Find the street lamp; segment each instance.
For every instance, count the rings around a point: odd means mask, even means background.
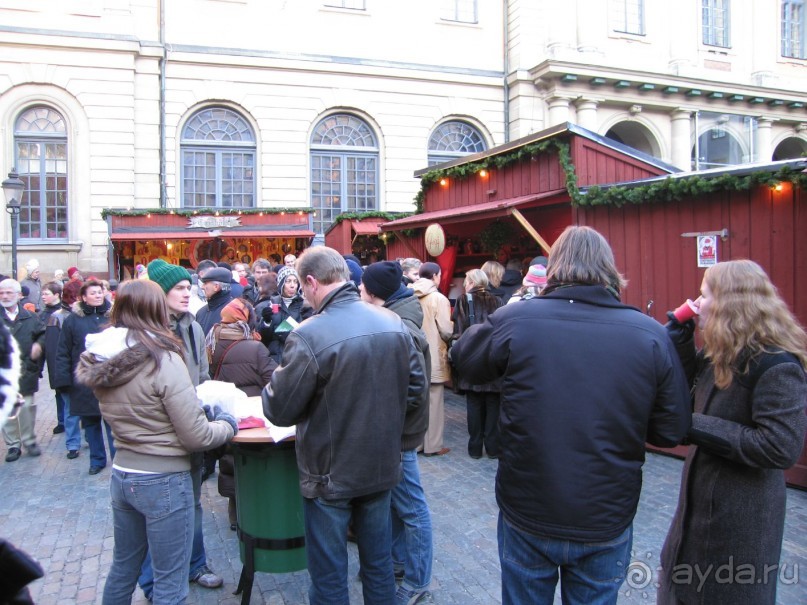
[[[21,200],[24,189],[24,182],[22,181],[14,168],[12,168],[7,179],[2,182],[2,187],[6,202],[6,210],[11,216],[11,224],[12,232],[11,236],[12,246],[12,274],[14,279],[17,280],[17,246],[18,224],[18,218],[21,208]]]

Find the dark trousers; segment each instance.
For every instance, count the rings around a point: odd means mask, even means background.
[[[498,423],[500,403],[500,392],[482,392],[466,391],[467,409],[467,421],[469,434],[468,451],[470,456],[478,457],[482,455],[483,446],[488,455],[494,457],[498,456],[500,452]]]

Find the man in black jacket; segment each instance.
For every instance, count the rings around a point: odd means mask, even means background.
[[[206,336],[216,323],[221,322],[221,311],[234,297],[231,292],[232,272],[222,267],[215,267],[207,270],[200,274],[199,278],[207,300],[207,304],[199,309],[196,314],[196,320],[201,326]]]
[[[316,311],[287,337],[281,362],[263,393],[263,406],[266,417],[279,426],[297,425],[296,450],[304,506],[306,550],[311,581],[309,600],[312,605],[348,602],[346,529],[352,518],[360,555],[364,602],[368,605],[392,604],[396,591],[390,548],[390,491],[401,478],[401,439],[407,405],[419,405],[427,383],[413,340],[399,316],[361,301],[355,285],[350,280],[346,263],[336,250],[322,246],[308,248],[296,262],[304,296]]]
[[[405,417],[401,448],[402,468],[402,479],[391,492],[392,518],[392,553],[396,576],[401,582],[396,594],[396,603],[433,603],[429,589],[433,559],[433,537],[430,511],[421,482],[416,449],[422,446],[429,419],[429,389],[425,389],[418,405],[409,404]],[[373,263],[364,270],[360,287],[362,301],[391,310],[400,316],[412,335],[426,378],[430,381],[431,363],[428,339],[422,329],[424,313],[414,291],[402,282],[402,269],[398,262],[384,261]]]
[[[476,384],[502,378],[500,422],[501,452],[495,492],[500,510],[498,529],[503,605],[526,603],[552,604],[559,568],[563,601],[572,604],[614,603],[630,562],[633,521],[641,489],[645,442],[664,447],[676,446],[685,436],[691,420],[688,386],[677,356],[661,324],[619,301],[619,292],[625,283],[615,266],[611,248],[600,234],[587,227],[568,227],[551,248],[547,287],[539,297],[500,308],[483,323],[470,328],[452,349],[452,357],[460,374]]]

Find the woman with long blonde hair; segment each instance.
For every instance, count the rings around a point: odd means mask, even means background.
[[[807,349],[807,337],[762,268],[751,260],[736,260],[717,264],[706,270],[701,289],[698,321],[705,347],[696,354],[692,337],[693,321],[682,324],[672,318],[668,325],[693,387],[694,420],[688,436],[690,447],[684,468],[678,507],[662,553],[663,580],[659,589],[659,603],[774,604],[785,515],[785,470],[796,462],[803,449],[807,420],[805,416]],[[716,570],[732,568],[731,581],[722,581]]]

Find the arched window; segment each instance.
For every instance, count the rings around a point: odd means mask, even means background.
[[[316,126],[311,138],[311,201],[316,213],[314,220],[314,232],[323,234],[330,226],[336,216],[343,212],[364,212],[378,209],[378,144],[375,136],[368,124],[355,116],[348,114],[334,114],[323,119]]]
[[[68,151],[67,128],[63,117],[58,111],[46,106],[37,106],[28,109],[18,116],[14,127],[15,149],[15,166],[25,185],[18,222],[20,239],[33,240],[68,240]]]
[[[197,112],[188,120],[182,132],[181,142],[182,172],[182,206],[187,207],[199,207],[250,208],[255,206],[255,169],[256,141],[254,133],[248,122],[236,112],[224,107],[208,107]]]
[[[456,159],[463,156],[486,150],[485,142],[479,131],[472,126],[462,121],[449,121],[443,123],[436,128],[430,137],[428,144],[428,166],[431,166]]]

